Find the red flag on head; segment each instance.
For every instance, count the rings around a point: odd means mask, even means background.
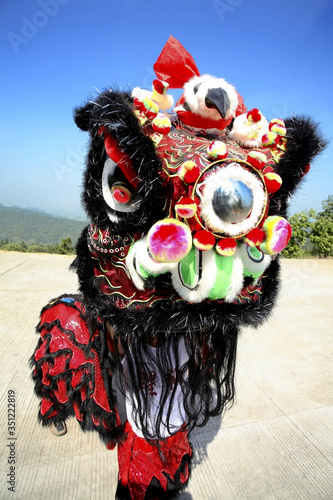
[[[168,83],[171,88],[183,88],[184,84],[189,81],[192,77],[201,75],[198,70],[193,58],[181,44],[180,42],[171,35],[165,45],[154,66],[154,70],[158,78]]]

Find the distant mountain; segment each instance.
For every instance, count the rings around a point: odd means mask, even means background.
[[[25,207],[25,210],[33,211],[44,214],[51,215],[53,214],[47,212],[44,210],[34,207]],[[19,207],[14,207],[17,208],[21,208]]]
[[[83,228],[87,223],[87,221],[79,221],[53,216],[43,211],[32,209],[25,209],[14,207],[6,207],[0,204],[0,240],[5,239],[11,242],[21,243],[23,241],[29,244],[35,243],[45,245],[49,244],[53,245],[60,242],[63,238],[70,237],[73,244],[75,244]]]

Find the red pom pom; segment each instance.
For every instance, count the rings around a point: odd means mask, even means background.
[[[171,127],[171,123],[170,119],[166,116],[162,114],[158,114],[153,120],[152,123],[152,127],[155,132],[160,133],[164,135],[167,135],[170,131]]]
[[[247,119],[252,118],[253,123],[254,122],[258,122],[260,121],[262,116],[261,115],[260,111],[256,108],[252,108],[247,114]]]
[[[249,163],[255,168],[259,170],[263,169],[266,163],[267,159],[266,155],[260,151],[253,150],[248,154],[247,158],[247,162]]]
[[[154,118],[158,115],[159,109],[158,104],[153,100],[149,98],[144,98],[142,101],[143,111],[147,117],[148,119]]]
[[[279,190],[282,184],[282,180],[280,176],[274,172],[269,172],[264,175],[265,184],[269,193],[274,193]]]
[[[224,142],[216,140],[210,143],[207,149],[207,152],[210,158],[216,160],[220,160],[224,159],[228,156],[228,152],[226,144]]]
[[[245,236],[244,241],[247,245],[255,247],[261,244],[265,236],[265,232],[258,228],[255,228],[252,230]]]
[[[184,218],[190,218],[194,216],[197,210],[197,205],[195,201],[191,198],[182,197],[176,204],[175,206],[175,210],[178,216]]]
[[[215,244],[215,238],[213,234],[208,231],[204,230],[199,230],[195,235],[193,239],[193,242],[196,248],[200,250],[205,251],[210,250]]]
[[[235,240],[232,238],[225,238],[220,240],[216,246],[216,249],[219,254],[223,256],[232,256],[235,252],[237,248],[237,244]]]
[[[189,161],[184,162],[179,169],[178,174],[179,178],[183,181],[188,184],[194,184],[199,177],[200,173],[200,169],[199,168],[194,161],[189,160]]]
[[[282,136],[282,137],[286,135],[286,129],[284,121],[280,119],[276,118],[276,119],[271,120],[269,124],[269,130],[277,134],[278,136]]]
[[[153,87],[160,95],[164,94],[169,86],[169,84],[161,80],[157,79],[156,78],[153,82]]]
[[[196,167],[189,171],[185,173],[184,179],[185,183],[190,184],[194,184],[198,178],[200,174],[199,166],[198,168],[196,165]]]
[[[188,226],[180,221],[173,219],[164,219],[154,224],[150,229],[147,236],[147,242],[149,250],[153,258],[159,262],[169,263],[178,262],[188,254],[192,246],[192,235]]]
[[[270,131],[262,136],[261,141],[262,146],[265,147],[273,146],[277,144],[279,142],[280,138],[275,132]]]
[[[139,98],[135,97],[134,100],[134,106],[137,110],[142,111],[144,111],[144,107],[143,103]]]
[[[269,166],[267,166],[263,169],[263,173],[266,174],[270,172],[275,172],[273,167],[268,165]]]

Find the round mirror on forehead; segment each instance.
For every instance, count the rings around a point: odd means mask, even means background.
[[[266,210],[267,200],[267,191],[261,175],[245,163],[234,161],[230,163],[220,162],[215,163],[212,168],[206,170],[201,176],[195,187],[195,191],[200,200],[200,216],[199,223],[206,229],[214,233],[217,237],[221,236],[241,237],[259,224]]]
[[[244,182],[230,178],[224,185],[217,188],[213,196],[212,203],[213,210],[217,216],[225,222],[234,223],[240,222],[249,216],[252,210],[253,204],[253,192]]]

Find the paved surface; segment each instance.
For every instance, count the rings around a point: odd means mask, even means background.
[[[221,419],[215,419],[192,437],[196,449],[196,465],[187,491],[183,493],[180,500],[228,500],[333,499],[333,379],[332,346],[333,314],[330,294],[333,278],[333,260],[284,260],[283,265],[283,285],[278,305],[274,314],[265,326],[257,330],[245,329],[240,339],[237,369],[237,399],[235,405],[226,413],[221,426]],[[77,288],[76,276],[67,270],[72,258],[64,256],[11,253],[0,252],[0,325],[1,329],[0,440],[0,498],[20,500],[113,500],[117,479],[116,451],[107,451],[96,433],[83,433],[74,419],[68,422],[68,435],[58,438],[38,424],[36,419],[38,402],[34,395],[28,362],[38,339],[34,331],[40,309],[51,298],[65,292],[74,292]],[[16,395],[15,492],[8,491],[7,476],[10,470],[8,459],[10,452],[7,424],[7,390],[14,390]]]

